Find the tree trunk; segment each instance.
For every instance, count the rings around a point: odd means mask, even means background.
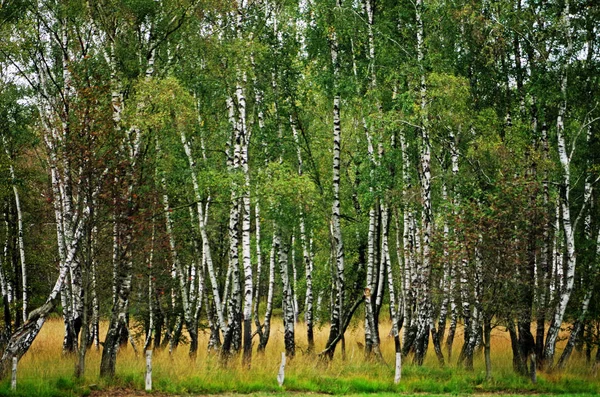
[[[562,224],[565,236],[565,240],[567,252],[567,270],[565,284],[559,293],[559,297],[555,308],[553,317],[549,328],[544,349],[544,365],[548,368],[552,368],[555,352],[556,344],[565,313],[573,288],[576,263],[575,242],[575,229],[571,219],[571,204],[569,197],[571,188],[570,179],[570,164],[571,158],[567,151],[564,130],[564,119],[566,114],[567,102],[567,66],[566,63],[563,67],[560,86],[561,90],[562,100],[559,108],[557,120],[557,127],[558,151],[560,162],[562,167],[563,179],[561,186],[561,192]],[[570,23],[569,0],[565,0],[564,13],[563,12],[565,34],[568,42],[566,53],[571,54],[572,46],[570,36]]]
[[[27,289],[28,291],[27,275],[27,271],[25,257],[25,253],[23,233],[23,217],[21,209],[21,203],[19,191],[16,185],[16,178],[14,168],[12,162],[9,165],[10,176],[11,178],[16,210],[17,216],[17,239],[21,269],[22,295],[22,315],[23,323],[27,321],[28,300]],[[4,138],[5,149],[10,161],[12,161],[6,140]]]
[[[279,259],[280,271],[282,282],[282,300],[283,312],[284,334],[284,340],[286,356],[290,358],[295,356],[295,339],[293,295],[289,274],[288,251],[288,247],[279,234],[281,231],[275,231],[275,237],[279,250]]]
[[[210,244],[206,224],[207,215],[204,210],[199,180],[197,173],[197,169],[196,162],[193,156],[191,147],[182,128],[180,134],[181,141],[185,151],[191,176],[193,186],[194,196],[196,203],[198,226],[202,243],[202,256],[207,268],[212,290],[213,299],[213,303],[215,307],[216,317],[216,324],[220,329],[223,333],[226,327],[223,312],[222,302],[219,291],[219,287],[212,258]]]
[[[30,313],[27,321],[12,334],[4,351],[0,360],[0,378],[5,378],[11,367],[13,357],[21,358],[27,352],[43,325],[48,315],[52,312],[56,305],[59,293],[62,289],[70,267],[70,265],[78,251],[79,243],[83,236],[83,232],[87,223],[87,217],[89,213],[89,207],[85,207],[85,210],[73,234],[73,238],[66,250],[64,260],[60,262],[59,274],[54,286],[45,303],[45,304]]]
[[[329,41],[332,63],[334,71],[334,79],[335,91],[333,101],[333,192],[332,215],[332,227],[333,249],[335,261],[334,268],[332,275],[332,282],[335,293],[335,297],[331,313],[331,325],[328,340],[326,344],[327,355],[331,360],[334,354],[336,345],[343,335],[342,325],[345,281],[344,274],[344,249],[340,219],[340,200],[339,196],[340,186],[340,172],[341,132],[340,103],[340,95],[338,91],[339,66],[338,57],[338,42],[336,30],[334,28],[330,34]]]
[[[432,318],[432,307],[430,290],[431,262],[431,252],[430,241],[433,230],[431,191],[431,145],[429,136],[427,94],[426,80],[424,62],[424,44],[423,13],[424,7],[423,0],[416,1],[417,49],[417,60],[420,70],[420,88],[421,134],[422,145],[420,154],[421,168],[421,199],[423,204],[422,217],[423,238],[422,243],[422,261],[418,274],[417,288],[418,294],[417,303],[418,309],[417,332],[415,338],[415,353],[414,360],[416,364],[422,365],[427,349],[430,328],[433,323]],[[439,339],[435,338],[434,343],[439,344]]]
[[[597,285],[600,273],[598,269],[597,265],[592,265],[592,270],[590,276],[590,283],[585,293],[579,315],[574,324],[566,346],[565,347],[557,365],[559,369],[564,369],[569,358],[576,343],[584,331],[584,326],[591,299]],[[597,236],[595,258],[596,264],[600,256],[600,230]]]
[[[484,317],[483,325],[484,331],[483,329],[484,339],[484,352],[486,372],[486,380],[489,381],[492,379],[492,374],[491,351],[491,333],[492,329],[491,322],[491,317]]]
[[[244,272],[244,291],[243,314],[243,355],[245,364],[249,366],[251,361],[252,347],[252,307],[253,281],[250,240],[251,224],[250,180],[248,147],[249,143],[249,132],[246,126],[246,101],[242,83],[246,80],[245,72],[242,77],[242,82],[238,82],[236,93],[239,114],[238,133],[240,134],[241,146],[240,166],[244,175],[244,186],[241,200],[243,209],[242,214],[242,261]]]
[[[259,334],[260,338],[258,348],[258,353],[264,353],[267,344],[270,336],[270,324],[272,312],[275,278],[275,269],[276,255],[279,250],[279,241],[274,233],[269,260],[269,280],[268,285],[267,300],[263,325],[263,330]],[[274,225],[272,229],[276,230],[278,226]]]

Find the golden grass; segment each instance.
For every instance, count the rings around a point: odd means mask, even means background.
[[[462,342],[462,332],[459,328],[455,341],[453,359],[442,371],[430,346],[423,368],[414,367],[410,362],[404,363],[402,385],[393,386],[394,339],[386,336],[389,329],[389,323],[381,325],[383,355],[389,366],[373,362],[366,362],[358,342],[364,343],[362,324],[349,329],[346,338],[346,359],[342,361],[340,345],[333,361],[324,363],[312,355],[303,354],[306,344],[306,330],[303,324],[296,325],[297,356],[286,367],[286,389],[338,393],[352,392],[395,391],[464,392],[482,390],[509,390],[575,391],[600,390],[598,379],[591,375],[584,358],[574,354],[566,371],[539,375],[540,383],[536,386],[528,386],[528,380],[513,375],[511,346],[508,334],[499,328],[493,332],[492,355],[494,382],[483,382],[484,369],[483,356],[477,354],[474,372],[467,372],[456,367],[456,361]],[[200,333],[199,349],[196,361],[189,360],[187,345],[182,345],[172,355],[165,351],[155,351],[153,362],[155,389],[174,393],[197,392],[245,392],[278,390],[276,378],[283,346],[283,328],[280,319],[274,319],[270,340],[264,355],[253,354],[251,369],[243,368],[240,358],[233,359],[225,369],[217,357],[207,353],[208,333]],[[52,319],[46,323],[30,350],[19,362],[18,381],[33,384],[37,382],[60,384],[60,380],[72,380],[76,357],[62,355],[63,322],[59,319]],[[142,389],[145,364],[143,353],[137,358],[130,346],[119,353],[117,364],[117,383],[121,386]],[[101,388],[108,385],[99,378],[101,352],[92,348],[87,355],[85,379],[79,385],[99,384]],[[314,330],[317,350],[324,348],[328,333],[328,327]],[[102,324],[102,337],[105,333],[106,324]]]

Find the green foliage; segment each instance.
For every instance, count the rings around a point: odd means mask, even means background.
[[[271,219],[275,220],[282,225],[291,225],[295,224],[301,210],[305,213],[309,213],[314,205],[313,199],[315,191],[314,183],[306,176],[299,176],[297,172],[286,165],[275,162],[271,162],[263,169],[258,174],[255,179],[257,200],[263,204],[263,213]]]

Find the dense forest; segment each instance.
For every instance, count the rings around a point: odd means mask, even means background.
[[[514,370],[526,375],[532,364],[545,371],[562,369],[575,349],[585,352],[591,367],[600,365],[600,203],[599,66],[600,3],[594,0],[228,0],[0,0],[0,281],[2,302],[0,374],[7,375],[12,357],[25,354],[51,313],[64,319],[63,350],[79,357],[82,372],[87,349],[102,349],[101,376],[114,377],[120,345],[171,350],[188,346],[192,360],[199,348],[198,332],[210,332],[208,348],[224,362],[237,357],[247,365],[268,346],[272,323],[284,322],[286,356],[302,353],[332,361],[344,348],[344,334],[352,323],[364,328],[364,358],[382,361],[380,339],[392,336],[401,355],[421,366],[429,349],[442,365],[452,360],[472,369],[474,355],[482,350],[491,369],[491,331],[498,327],[511,341]],[[324,347],[314,343],[314,328],[325,327],[330,335]],[[460,351],[451,351],[455,338],[464,338]],[[305,323],[306,335],[295,332],[297,322]],[[107,333],[99,334],[102,321],[109,323]],[[555,347],[567,335],[565,349]]]

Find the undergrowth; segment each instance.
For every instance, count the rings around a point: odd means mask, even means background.
[[[231,359],[225,367],[218,356],[206,353],[207,334],[202,336],[197,358],[194,362],[188,357],[187,346],[183,345],[170,355],[168,350],[155,351],[153,356],[153,390],[158,393],[182,395],[188,394],[253,393],[275,395],[287,392],[366,395],[373,394],[421,393],[432,394],[508,393],[521,394],[600,394],[600,380],[591,374],[584,358],[574,356],[567,369],[561,372],[539,373],[537,385],[513,372],[510,342],[502,332],[495,331],[492,355],[493,367],[493,378],[487,381],[482,357],[476,356],[474,372],[457,367],[454,356],[444,368],[440,367],[434,354],[429,354],[423,366],[414,366],[407,358],[403,364],[402,378],[399,384],[394,385],[394,341],[383,338],[382,351],[386,363],[365,360],[359,344],[363,338],[361,329],[348,330],[345,359],[338,350],[333,361],[322,361],[314,355],[302,353],[302,342],[299,342],[298,354],[287,362],[284,386],[279,388],[276,378],[280,362],[280,353],[283,346],[282,330],[274,326],[267,351],[262,355],[253,354],[251,369],[243,366],[240,358]],[[130,345],[120,352],[117,363],[117,376],[109,381],[99,378],[100,352],[92,348],[87,357],[85,378],[79,379],[74,378],[75,357],[61,355],[63,324],[57,319],[47,323],[30,350],[19,362],[17,391],[10,391],[10,378],[0,382],[0,396],[85,396],[96,390],[108,390],[112,388],[144,390],[145,359],[142,354],[136,355]],[[324,346],[328,330],[320,330],[316,336],[317,348]],[[297,329],[297,341],[304,340],[304,328],[300,325]],[[459,352],[459,335],[454,351]]]

